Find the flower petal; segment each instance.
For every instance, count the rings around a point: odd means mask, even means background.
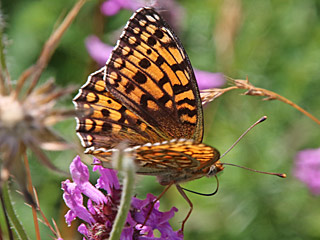
[[[70,165],[70,171],[73,180],[77,186],[77,187],[81,192],[87,196],[93,201],[97,203],[107,202],[107,198],[97,189],[89,182],[89,172],[87,166],[81,162],[81,160],[79,156],[77,156]]]
[[[102,3],[101,8],[100,8],[102,13],[108,16],[111,16],[116,14],[120,11],[121,7],[121,5],[116,2],[118,1],[110,0],[108,1],[104,1],[106,2]]]
[[[298,179],[307,185],[307,186],[313,194],[318,195],[320,194],[320,148],[316,149],[308,149],[301,151],[297,154],[295,163],[294,174]]]
[[[115,190],[120,190],[120,184],[117,177],[117,171],[110,169],[105,168],[99,165],[97,165],[101,162],[96,158],[95,157],[93,162],[94,164],[93,171],[97,171],[98,170],[100,174],[101,175],[97,181],[97,184],[95,185],[97,188],[101,188],[105,190],[110,194]]]
[[[124,227],[122,231],[120,239],[123,240],[132,240],[133,238],[133,227],[131,226],[129,227]]]
[[[135,0],[106,0],[101,6],[101,12],[106,15],[109,16],[115,15],[116,14],[122,9],[126,9],[134,11],[137,9],[146,5],[145,1],[139,0],[141,1]]]
[[[86,236],[87,238],[89,234],[89,233],[88,229],[84,223],[80,224],[78,228],[78,232]]]
[[[66,215],[65,214],[66,221],[70,226],[71,222],[72,221],[77,217],[80,218],[89,223],[94,223],[95,221],[88,211],[87,210],[83,205],[83,199],[82,195],[80,191],[75,183],[71,183],[70,180],[65,180],[67,181],[62,182],[62,189],[64,190],[63,197],[64,200],[66,204],[70,209]]]
[[[173,230],[168,221],[171,219],[178,210],[174,206],[170,211],[166,212],[161,212],[157,209],[159,209],[159,201],[154,204],[152,211],[146,223],[146,226],[151,227],[153,231],[154,229],[158,229],[161,234],[161,239],[184,239],[178,233]],[[140,211],[135,211],[133,217],[137,223],[142,224],[145,220],[149,213],[150,208],[152,204],[156,197],[151,194],[147,194],[147,198],[144,200],[142,200],[135,198],[132,199],[132,206],[135,208],[140,209]]]
[[[102,66],[105,65],[106,62],[113,49],[113,47],[102,42],[97,36],[92,35],[86,38],[86,47],[90,56],[99,64]]]
[[[194,68],[195,77],[196,77],[199,88],[200,89],[217,88],[223,86],[225,83],[226,82],[223,76],[223,74],[219,73],[215,73],[203,71],[195,69]]]

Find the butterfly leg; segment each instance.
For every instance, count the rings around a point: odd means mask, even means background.
[[[184,226],[186,222],[190,216],[193,210],[193,205],[191,201],[187,196],[186,193],[185,193],[180,185],[176,184],[176,187],[179,192],[188,203],[190,207],[190,209],[187,215],[183,221],[182,224],[180,231],[183,232],[184,228]]]
[[[174,183],[169,183],[171,184],[167,185],[160,195],[154,200],[152,204],[145,220],[143,224],[143,226],[145,225],[151,214],[153,209],[156,202],[160,200],[160,199],[168,190],[173,184]]]

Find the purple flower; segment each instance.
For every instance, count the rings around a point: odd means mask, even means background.
[[[307,185],[310,190],[313,194],[318,195],[320,194],[320,148],[316,149],[308,149],[301,151],[297,154],[295,164],[294,171],[294,175],[301,181]]]
[[[86,47],[90,55],[98,64],[102,66],[105,65],[106,62],[110,55],[112,51],[113,47],[106,44],[101,41],[97,36],[92,35],[88,37],[87,38],[85,42],[86,43]]]
[[[98,171],[101,175],[94,187],[89,181],[89,172],[87,166],[83,164],[78,156],[77,156],[70,165],[70,170],[73,182],[69,180],[62,182],[62,189],[64,190],[63,197],[66,204],[70,209],[65,216],[68,226],[76,218],[81,218],[84,222],[78,227],[78,231],[85,236],[85,239],[107,239],[110,235],[120,201],[121,193],[121,186],[117,178],[116,171],[110,169],[106,169],[99,165],[95,165],[93,168],[94,171]],[[173,217],[177,209],[173,207],[169,212],[159,212],[159,201],[153,205],[154,200],[156,200],[155,196],[148,194],[146,200],[141,200],[134,197],[132,199],[131,208],[127,217],[127,221],[121,235],[121,239],[139,239],[143,240],[160,239],[183,239],[183,235],[177,231],[173,231],[168,221]],[[161,238],[155,238],[153,232],[156,228],[161,234]],[[149,213],[151,206],[153,208],[149,217],[144,226],[142,226]],[[88,202],[84,204],[83,194],[88,197]],[[100,163],[96,158],[93,163]]]
[[[101,4],[101,12],[106,15],[109,16],[115,15],[116,14],[122,9],[126,9],[134,11],[139,8],[144,6],[145,4],[146,6],[145,1],[141,0],[108,0]]]
[[[103,65],[105,64],[110,55],[113,48],[113,47],[110,46],[102,42],[98,37],[94,36],[89,36],[86,40],[86,46],[88,51],[90,55],[98,64]],[[225,80],[222,73],[213,73],[194,69],[199,88],[202,89],[215,88],[223,86],[225,84]]]
[[[128,9],[126,10],[134,11],[141,7],[148,6],[152,7],[156,9],[165,9],[165,11],[162,11],[162,15],[166,20],[174,29],[181,25],[182,21],[182,17],[184,14],[184,10],[177,1],[173,0],[108,0],[103,2],[100,9],[103,14],[107,16],[112,16],[118,13],[122,9]]]
[[[196,69],[194,69],[195,76],[197,80],[198,85],[200,90],[212,88],[217,88],[222,86],[225,84],[225,80],[223,74],[221,73],[216,73],[208,72]]]

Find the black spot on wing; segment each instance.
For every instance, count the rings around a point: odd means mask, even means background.
[[[147,81],[147,77],[140,71],[138,71],[133,78],[137,83],[142,84],[146,83]]]
[[[161,66],[165,61],[165,59],[160,55],[159,55],[156,61],[155,60],[155,64],[158,66]]]
[[[135,88],[134,84],[130,83],[132,82],[127,82],[126,86],[125,87],[125,92],[126,94],[130,94]]]
[[[160,39],[162,39],[164,36],[164,34],[161,30],[157,29],[154,34],[154,35]]]
[[[183,115],[189,115],[187,116],[192,117],[196,115],[197,114],[197,110],[191,110],[187,108],[181,108],[177,110],[179,111],[178,112],[180,116]]]
[[[154,46],[156,43],[157,42],[155,38],[151,36],[147,39],[147,43],[151,46]]]
[[[102,126],[102,130],[106,132],[108,132],[112,130],[112,124],[105,122],[104,122]]]
[[[141,61],[140,59],[139,66],[141,67],[145,69],[146,69],[151,66],[151,64],[149,60],[145,58],[144,57]]]
[[[110,111],[107,109],[102,109],[101,112],[102,113],[104,117],[109,117],[110,115]]]
[[[182,104],[186,103],[192,106],[194,106],[196,104],[194,99],[190,100],[192,99],[185,98],[177,102],[178,105],[182,105]]]

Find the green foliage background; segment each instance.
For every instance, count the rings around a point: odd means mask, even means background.
[[[224,152],[246,128],[263,115],[268,115],[268,120],[255,129],[238,144],[222,161],[229,162],[261,170],[287,173],[288,179],[283,179],[251,172],[228,166],[220,176],[220,188],[218,194],[212,197],[204,197],[192,194],[188,194],[194,205],[194,211],[186,226],[185,239],[291,239],[320,239],[320,198],[312,195],[305,186],[294,177],[292,173],[296,153],[302,149],[319,147],[320,134],[318,125],[291,107],[277,101],[261,101],[260,97],[240,96],[241,91],[234,91],[226,94],[212,103],[205,107],[205,142]],[[275,91],[320,117],[320,2],[316,0],[264,1],[242,0],[241,22],[234,40],[234,59],[225,62],[217,58],[214,34],[224,1],[201,1],[185,0],[179,2],[185,10],[178,33],[195,68],[215,72],[222,72],[233,78],[245,79],[247,75],[250,81],[256,86]],[[52,1],[46,0],[41,1],[5,0],[1,3],[6,22],[6,33],[8,37],[7,59],[13,79],[17,79],[23,70],[35,62],[46,39],[74,2],[61,0]],[[84,42],[86,37],[96,32],[100,26],[95,26],[95,18],[97,14],[98,1],[89,1],[83,8],[73,24],[67,32],[44,73],[41,82],[53,76],[61,87],[74,83],[80,87],[86,80],[88,74],[96,69],[85,48]],[[56,220],[65,239],[82,238],[76,233],[66,229],[63,216],[67,211],[62,200],[62,192],[59,184],[64,179],[39,165],[30,153],[31,167],[34,184],[37,189],[42,209],[48,217]],[[117,15],[110,18],[105,17],[102,39],[113,45],[120,32],[116,32],[126,23],[132,12],[124,10]],[[173,187],[161,200],[161,208],[166,211],[174,205],[180,210],[171,222],[177,230],[188,209],[188,205]],[[144,198],[147,193],[159,194],[162,188],[153,177],[138,177],[136,190],[138,197]],[[17,210],[28,233],[34,240],[34,233],[30,210],[18,194],[14,193]],[[204,178],[193,182],[185,183],[184,187],[201,192],[209,192],[216,188],[215,179]],[[75,132],[75,121],[71,119],[54,127],[69,141],[78,142]],[[54,164],[66,170],[76,153],[70,152],[48,153]],[[42,239],[48,239],[50,234],[46,227],[41,226]],[[60,104],[73,108],[70,97]]]

